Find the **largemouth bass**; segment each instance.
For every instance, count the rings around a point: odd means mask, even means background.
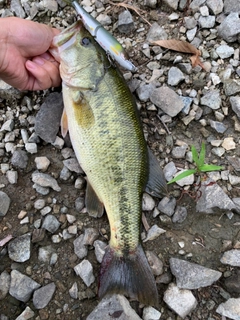
[[[62,80],[62,89],[64,101],[64,113],[62,119],[62,132],[64,136],[69,129],[70,138],[77,158],[82,168],[86,173],[89,186],[87,190],[87,211],[98,210],[103,205],[107,213],[110,225],[111,235],[110,241],[101,265],[99,285],[99,297],[115,293],[124,294],[147,305],[158,305],[158,294],[154,278],[140,242],[140,228],[142,197],[149,173],[148,165],[149,161],[147,148],[134,99],[119,70],[110,63],[104,51],[84,27],[81,21],[78,21],[54,38],[53,44],[55,48],[52,52],[59,61]],[[167,188],[161,175],[160,188]]]

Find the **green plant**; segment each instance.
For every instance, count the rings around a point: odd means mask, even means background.
[[[206,150],[205,145],[206,144],[202,143],[201,148],[199,155],[199,157],[196,148],[193,146],[191,146],[191,149],[193,161],[195,163],[196,167],[195,169],[190,169],[185,171],[181,173],[167,183],[169,184],[173,183],[188,176],[192,174],[199,174],[202,172],[208,172],[221,170],[224,169],[220,166],[206,164],[204,163],[205,159]]]

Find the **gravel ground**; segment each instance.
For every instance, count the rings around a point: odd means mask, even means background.
[[[239,53],[240,31],[240,0],[168,0],[162,1],[150,0],[127,2],[136,9],[125,10],[118,2],[87,0],[80,3],[109,30],[113,33],[126,48],[138,70],[135,74],[122,70],[137,101],[146,138],[150,147],[157,157],[168,181],[178,172],[193,167],[191,149],[193,144],[199,152],[203,141],[206,146],[206,163],[223,166],[221,171],[201,175],[201,179],[192,176],[169,186],[169,197],[157,200],[146,193],[143,198],[143,211],[146,219],[142,233],[143,244],[156,279],[160,302],[158,308],[145,307],[120,296],[113,296],[99,301],[97,295],[97,281],[100,264],[109,236],[109,227],[106,215],[96,219],[87,214],[84,203],[85,187],[84,175],[76,160],[69,139],[62,139],[59,129],[62,106],[61,88],[39,92],[20,92],[0,81],[0,269],[0,320],[15,319],[181,319],[240,319],[240,188],[240,148],[239,144],[240,118],[240,70]],[[4,17],[13,15],[49,24],[63,30],[77,19],[74,10],[60,0],[26,1],[0,1],[0,16]],[[151,42],[166,39],[184,40],[193,44],[201,53],[201,65],[193,66],[190,60],[191,54],[168,50]]]

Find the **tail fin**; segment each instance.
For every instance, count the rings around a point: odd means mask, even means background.
[[[110,247],[108,247],[103,259],[100,272],[99,289],[99,297],[101,298],[107,294],[122,294],[134,299],[136,299],[140,302],[146,305],[157,306],[158,304],[158,294],[154,277],[151,270],[141,245],[139,244],[136,251],[120,256]]]

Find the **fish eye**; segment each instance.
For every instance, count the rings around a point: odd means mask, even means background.
[[[88,46],[91,42],[90,38],[86,37],[85,37],[81,40],[81,44],[84,46]]]

